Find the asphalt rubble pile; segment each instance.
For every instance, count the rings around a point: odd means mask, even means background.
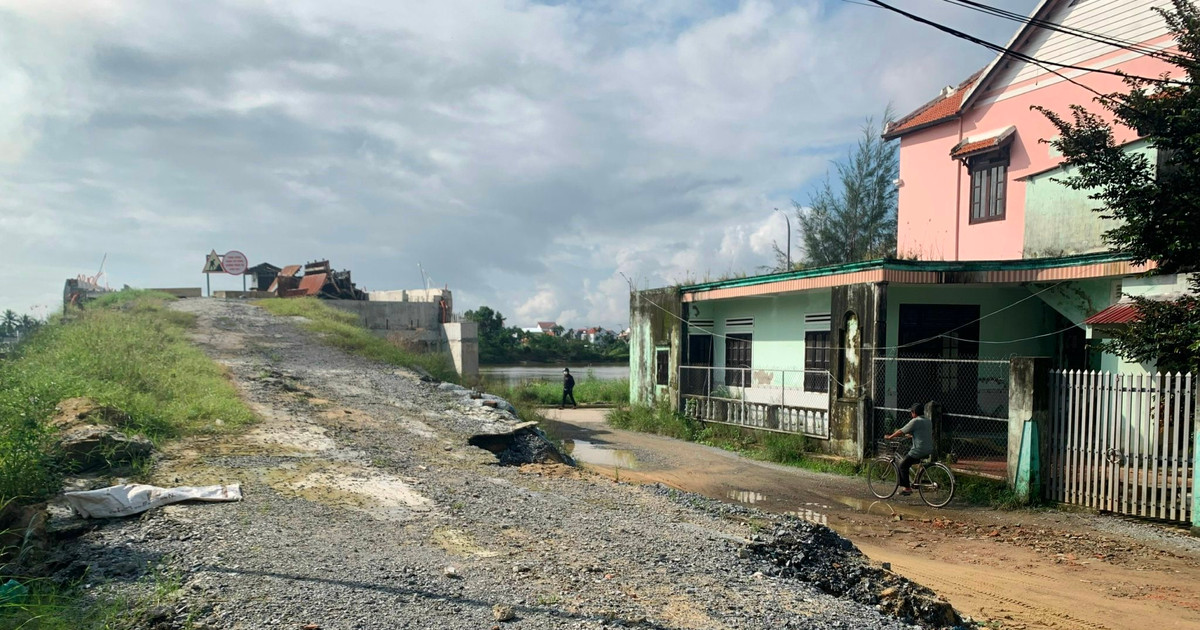
[[[905,623],[931,629],[955,629],[977,627],[970,619],[963,619],[953,607],[930,590],[882,567],[876,566],[849,541],[826,526],[791,516],[768,514],[754,508],[721,502],[704,496],[656,484],[651,490],[675,502],[725,518],[740,520],[768,519],[775,524],[770,533],[756,533],[738,551],[738,556],[750,562],[751,568],[766,576],[802,582],[830,595],[874,607],[877,611]]]
[[[480,430],[468,439],[469,444],[494,453],[501,465],[512,466],[535,463],[539,464],[558,463],[574,466],[576,462],[565,453],[538,427],[536,422],[524,422],[518,417],[516,408],[501,397],[479,392],[450,383],[441,383],[437,389],[458,396],[461,404],[469,410],[471,418],[479,424]]]
[[[790,519],[778,525],[770,534],[756,534],[747,544],[742,555],[761,561],[761,572],[767,575],[796,579],[812,585],[829,594],[873,606],[881,612],[924,628],[959,628],[967,625],[949,603],[939,598],[933,591],[882,568],[874,566],[852,543],[825,526],[797,519]]]

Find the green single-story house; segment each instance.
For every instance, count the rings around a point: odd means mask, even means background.
[[[1147,269],[1117,255],[1104,253],[1040,259],[950,262],[939,261],[880,260],[641,291],[631,294],[631,402],[646,404],[666,400],[675,408],[702,420],[808,435],[816,450],[857,459],[872,452],[875,441],[907,420],[907,408],[914,403],[939,403],[946,447],[961,464],[983,474],[1004,475],[1009,422],[1010,364],[1013,357],[1045,357],[1054,368],[1146,373],[1154,366],[1132,364],[1095,348],[1113,322],[1121,322],[1122,294],[1152,296],[1180,291],[1183,276],[1146,276]]]

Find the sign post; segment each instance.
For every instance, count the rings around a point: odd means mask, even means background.
[[[213,249],[207,256],[202,273],[206,274],[206,285],[208,296],[211,297],[211,273],[226,273],[232,275],[240,275],[243,279],[243,292],[246,286],[245,275],[248,268],[248,259],[241,251],[232,250],[223,255],[217,254]]]
[[[206,275],[206,283],[207,295],[211,298],[211,273],[224,273],[224,269],[220,255],[217,254],[214,249],[207,255],[202,272]]]
[[[236,250],[231,250],[222,257],[222,261],[225,272],[231,275],[238,275],[242,276],[243,282],[243,293],[246,289],[246,283],[245,274],[248,268],[248,259],[244,254]]]

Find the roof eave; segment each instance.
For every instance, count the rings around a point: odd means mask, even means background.
[[[1041,28],[1035,25],[1035,21],[1044,20],[1046,16],[1061,0],[1042,0],[1031,14],[1030,18],[1009,41],[1005,47],[1005,51],[1013,50],[1019,42],[1036,28]],[[980,74],[978,79],[967,91],[960,104],[959,113],[969,108],[999,65],[1007,56],[1007,52],[1002,52],[991,61]]]
[[[894,132],[889,132],[882,135],[883,139],[889,141],[919,131],[943,124],[956,119],[960,117],[960,113],[956,112],[947,116],[910,127],[906,127]]]
[[[1110,262],[1126,261],[1130,259],[1128,255],[1109,252],[1099,252],[1062,257],[988,261],[941,261],[882,259],[770,274],[710,282],[678,287],[679,294],[697,293],[784,281],[842,274],[881,268],[890,270],[913,271],[927,271],[951,273],[1060,268]]]

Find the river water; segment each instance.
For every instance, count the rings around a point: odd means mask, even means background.
[[[563,366],[480,366],[481,375],[493,381],[500,381],[512,385],[530,381],[561,381]],[[600,366],[568,365],[577,382],[589,379],[603,380],[607,381],[625,379],[629,378],[629,368],[627,364],[599,365]]]

